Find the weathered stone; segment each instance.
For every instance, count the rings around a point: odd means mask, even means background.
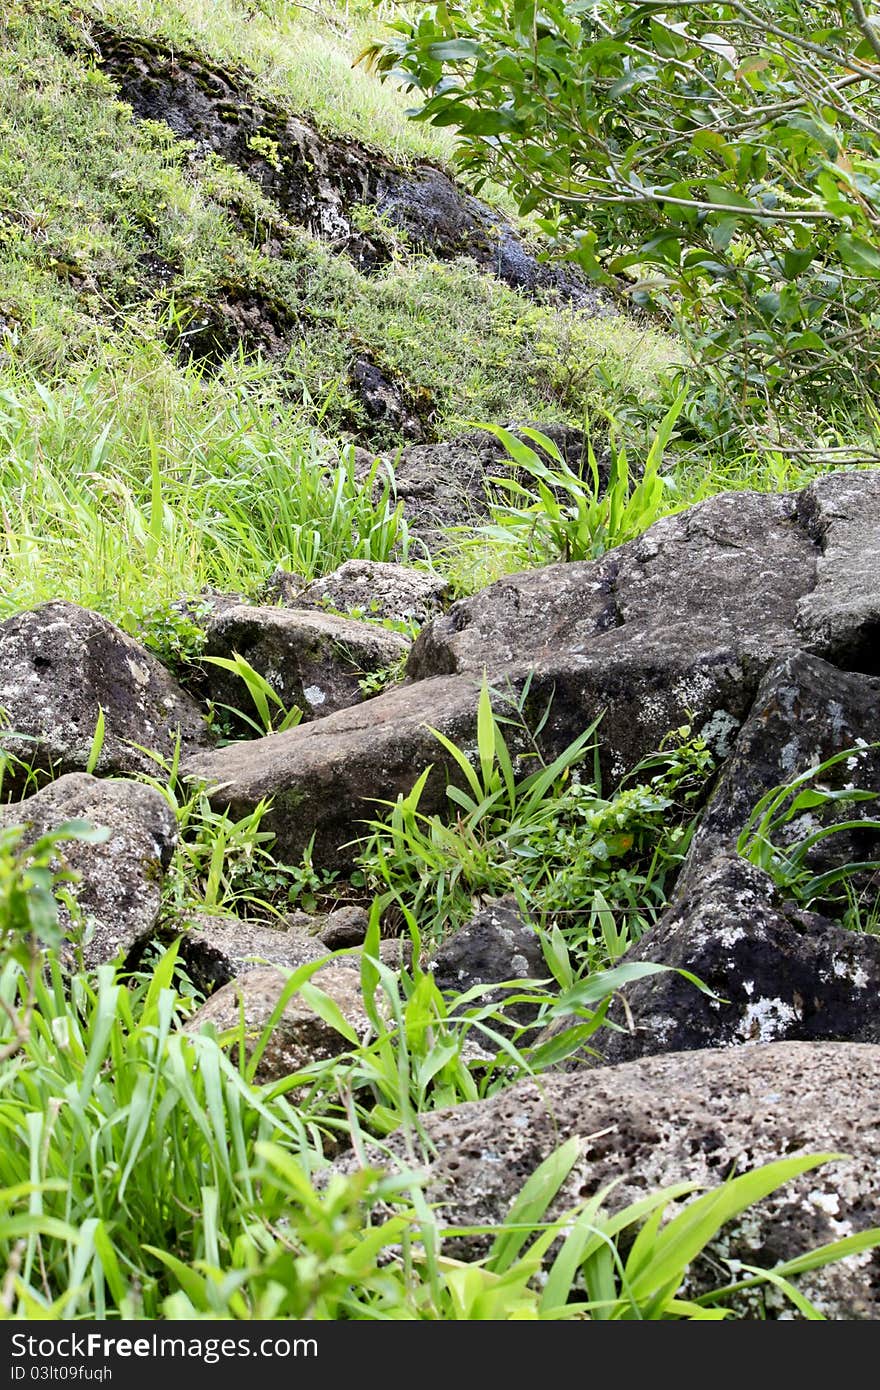
[[[308,718],[322,717],[360,702],[365,698],[358,681],[403,661],[411,645],[405,637],[377,625],[306,610],[264,607],[230,607],[210,622],[207,631],[206,655],[228,658],[238,652],[268,681],[287,709],[297,704]],[[250,696],[242,679],[225,669],[210,664],[209,684],[214,701],[252,713]]]
[[[128,953],[152,931],[159,913],[163,878],[177,841],[176,819],[165,798],[157,791],[139,782],[99,780],[83,773],[72,773],[58,779],[21,803],[0,806],[0,827],[27,826],[24,842],[28,844],[71,820],[82,820],[111,831],[108,840],[94,844],[73,840],[60,844],[59,853],[82,881],[68,886],[82,913],[82,922],[73,922],[63,904],[60,909],[61,926],[76,942],[82,933],[82,954],[87,969]],[[67,963],[74,964],[73,948],[64,954]]]
[[[287,1002],[258,1064],[255,1078],[259,1084],[279,1080],[315,1062],[326,1061],[348,1050],[353,1044],[318,1015],[298,991]],[[219,1033],[238,1028],[243,1012],[245,1024],[245,1053],[250,1058],[285,988],[290,975],[276,968],[266,967],[254,970],[222,987],[189,1020],[186,1031],[199,1032],[205,1023],[212,1023]],[[334,964],[322,968],[312,976],[310,982],[330,996],[351,1028],[361,1037],[368,1033],[370,1026],[363,1008],[359,974],[351,969]]]
[[[448,582],[432,571],[423,571],[399,564],[362,560],[349,560],[331,574],[304,585],[301,577],[279,570],[274,573],[267,587],[269,592],[291,606],[327,608],[352,616],[414,623],[420,626],[442,611],[443,601],[449,590]]]
[[[626,987],[627,1015],[620,1008],[610,1015],[620,1025],[631,1019],[633,1030],[603,1034],[595,1044],[605,1062],[614,1063],[651,1053],[790,1039],[880,1042],[880,937],[852,932],[822,916],[783,902],[768,875],[743,859],[720,856],[704,865],[694,887],[678,896],[666,914],[624,958],[625,963],[644,960],[674,967],[673,972],[650,976]],[[674,970],[688,969],[718,997],[710,999]]]
[[[409,793],[419,770],[433,761],[438,766],[425,791],[422,807],[427,812],[444,804],[441,749],[428,727],[437,727],[455,740],[467,740],[472,734],[478,692],[472,681],[438,679],[409,688],[398,687],[370,701],[282,733],[234,745],[187,761],[186,774],[209,785],[213,805],[228,807],[239,818],[268,796],[272,802],[261,824],[276,834],[275,852],[281,857],[297,861],[314,833],[313,862],[341,867],[351,863],[355,853],[351,843],[363,830],[363,823],[382,811],[370,798],[390,798]]]
[[[7,726],[0,734],[0,749],[25,764],[57,774],[86,769],[101,709],[105,720],[104,738],[96,770],[101,773],[136,772],[156,773],[156,763],[143,749],[171,758],[178,732],[185,750],[206,745],[205,725],[197,704],[178,686],[158,660],[101,615],[58,600],[0,622],[0,707],[5,711]],[[6,786],[22,782],[13,763],[5,773]]]
[[[798,652],[773,664],[760,684],[751,710],[739,733],[716,790],[699,822],[680,880],[680,887],[700,882],[705,864],[718,852],[734,852],[738,838],[759,800],[767,793],[818,766],[831,757],[859,744],[860,752],[826,770],[818,782],[828,790],[841,790],[852,785],[880,793],[880,749],[870,746],[880,741],[880,679],[838,669],[819,658]],[[880,836],[868,830],[834,833],[812,851],[806,862],[816,873],[834,866],[880,858]],[[807,809],[774,835],[779,844],[792,843],[834,821],[878,818],[877,802],[845,802]]]
[[[353,361],[349,373],[349,382],[354,393],[374,430],[378,430],[381,435],[393,438],[401,437],[412,440],[423,440],[427,434],[427,427],[406,384],[362,354]]]
[[[456,186],[448,175],[429,165],[400,169],[376,151],[349,139],[333,139],[305,120],[255,94],[248,78],[174,47],[113,32],[107,25],[93,25],[101,62],[139,118],[164,121],[178,138],[194,141],[199,152],[212,151],[247,174],[292,222],[297,222],[347,255],[366,272],[387,261],[391,254],[383,236],[362,231],[355,209],[361,204],[373,205],[380,216],[410,237],[415,246],[443,260],[466,254],[499,279],[527,292],[550,291],[583,311],[598,315],[611,309],[610,297],[590,284],[575,267],[545,265],[505,218]]]
[[[747,715],[762,677],[772,662],[803,647],[800,601],[814,589],[819,549],[809,517],[833,498],[841,528],[853,507],[877,516],[879,498],[874,474],[858,472],[844,500],[832,474],[800,494],[773,496],[746,493],[722,495],[655,524],[645,534],[594,563],[559,564],[502,580],[423,628],[409,659],[407,684],[357,709],[330,716],[317,725],[189,760],[188,771],[218,785],[213,800],[243,813],[266,795],[276,796],[270,819],[283,853],[300,854],[315,830],[317,854],[341,864],[369,798],[395,800],[430,762],[435,768],[424,794],[425,811],[442,804],[442,774],[452,763],[425,726],[431,724],[473,754],[478,687],[484,672],[492,686],[517,692],[530,680],[527,718],[550,712],[540,736],[545,757],[556,755],[602,714],[599,738],[603,774],[612,784],[658,746],[670,730],[691,722],[720,757],[729,753],[733,733]],[[826,586],[834,568],[826,548]]]
[[[448,937],[430,957],[428,966],[441,990],[462,994],[478,986],[498,985],[511,980],[546,979],[549,974],[539,939],[532,925],[523,919],[513,900],[501,900],[488,906],[471,921]],[[537,1015],[537,1006],[522,1003],[508,1006],[506,1012],[513,1024],[529,1024]],[[469,1006],[502,1003],[511,991],[490,988]],[[504,1029],[504,1025],[493,1022],[493,1028]]]
[[[329,914],[320,933],[320,938],[326,947],[333,950],[343,949],[361,945],[365,938],[369,923],[369,915],[362,906],[350,905],[338,908]]]
[[[444,529],[457,526],[480,526],[489,519],[492,499],[500,497],[500,490],[489,481],[494,477],[507,477],[522,482],[527,481],[517,468],[512,467],[505,446],[489,431],[479,429],[446,442],[408,445],[394,461],[396,496],[402,501],[404,514],[411,531],[426,543],[445,543]],[[569,426],[548,423],[531,425],[553,442],[573,469],[580,473],[585,461],[585,439],[582,431]],[[507,428],[539,453],[536,443],[522,435],[523,423],[508,423]],[[600,454],[599,466],[601,484],[607,482],[607,462]]]
[[[582,1152],[544,1219],[553,1219],[619,1179],[605,1201],[613,1212],[662,1187],[686,1180],[714,1188],[732,1172],[743,1172],[775,1160],[814,1153],[848,1154],[784,1186],[725,1228],[711,1246],[712,1264],[702,1262],[691,1270],[691,1289],[696,1293],[730,1280],[722,1260],[737,1260],[766,1267],[880,1222],[880,1047],[854,1044],[780,1043],[764,1046],[663,1055],[588,1073],[548,1075],[518,1083],[490,1099],[468,1103],[422,1117],[426,1139],[434,1156],[427,1165],[426,1200],[439,1204],[442,1222],[451,1228],[499,1224],[528,1177],[564,1140],[579,1136]],[[797,1286],[831,1319],[876,1319],[880,1314],[880,1255],[876,1249],[800,1277]],[[443,1253],[468,1260],[485,1253],[489,1238],[464,1234],[447,1240]],[[752,1305],[751,1316],[776,1316],[793,1311],[770,1289]],[[411,1164],[403,1136],[390,1139],[390,1150],[404,1168]],[[387,1167],[388,1159],[377,1151],[374,1161]]]
[[[836,472],[801,494],[801,515],[820,548],[815,586],[798,603],[797,624],[804,646],[846,669],[880,676],[880,591],[876,582],[880,566],[880,470]]]
[[[163,926],[161,939],[165,941],[180,936],[179,957],[193,983],[205,994],[209,994],[233,980],[259,968],[270,966],[292,971],[303,965],[328,957],[328,948],[319,939],[296,928],[273,927],[236,918],[200,913]]]

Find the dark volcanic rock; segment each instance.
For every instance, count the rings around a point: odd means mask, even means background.
[[[95,844],[74,840],[61,843],[59,853],[82,881],[68,886],[82,914],[82,921],[72,923],[67,907],[60,906],[61,927],[78,938],[83,930],[83,959],[88,969],[114,959],[121,952],[128,953],[151,933],[159,914],[163,879],[177,840],[176,819],[165,798],[157,791],[138,782],[100,780],[82,773],[72,773],[58,779],[21,803],[0,806],[0,828],[26,826],[25,845],[73,820],[84,820],[111,833],[105,841]],[[67,964],[75,964],[72,951],[64,953]]]
[[[404,513],[411,530],[425,541],[444,543],[443,528],[482,525],[489,519],[491,500],[499,494],[499,489],[491,483],[491,477],[506,477],[525,482],[518,469],[510,467],[506,449],[492,433],[483,430],[467,433],[447,442],[407,445],[394,462],[396,494],[403,501]],[[582,430],[550,423],[529,426],[511,423],[506,427],[516,436],[524,428],[535,428],[554,443],[574,471],[581,473],[585,460],[585,440]],[[600,484],[607,483],[607,463],[599,458]],[[529,447],[537,448],[536,443],[523,437]]]
[[[223,69],[195,56],[148,40],[119,35],[105,25],[93,25],[102,67],[119,86],[120,95],[141,119],[164,121],[178,138],[195,141],[199,149],[214,152],[249,175],[291,221],[299,223],[347,255],[366,272],[387,260],[390,254],[382,238],[359,230],[354,213],[358,204],[369,204],[411,239],[415,246],[443,260],[464,254],[513,287],[532,292],[549,290],[592,315],[609,311],[611,302],[574,268],[544,265],[517,235],[512,225],[477,199],[460,191],[447,175],[430,165],[408,170],[396,167],[378,152],[352,141],[327,137],[308,122],[254,95],[248,74]]]
[[[692,889],[679,894],[666,914],[623,959],[625,963],[644,960],[690,971],[718,996],[710,999],[676,972],[653,975],[626,988],[626,1000],[633,1030],[603,1034],[594,1042],[604,1061],[614,1063],[653,1053],[780,1040],[880,1042],[880,938],[848,930],[822,916],[783,902],[767,874],[742,859],[720,856],[705,864]],[[622,1009],[611,1013],[618,1024],[626,1022]]]
[[[427,812],[444,804],[441,748],[429,731],[436,726],[456,741],[471,735],[478,692],[469,681],[435,680],[411,688],[399,687],[360,705],[280,733],[188,760],[187,775],[212,786],[212,801],[242,817],[266,796],[273,799],[261,825],[277,834],[276,853],[295,862],[315,834],[314,863],[344,866],[354,860],[353,840],[363,831],[363,823],[381,812],[370,799],[408,794],[420,769],[432,762],[439,764],[419,808]]]
[[[402,661],[411,647],[407,639],[378,625],[350,620],[326,613],[286,608],[234,607],[224,611],[208,624],[206,656],[229,658],[237,652],[268,681],[287,709],[297,704],[307,717],[322,717],[360,702],[365,698],[358,681]],[[242,679],[223,668],[209,665],[209,684],[213,700],[249,712],[250,699]]]
[[[768,792],[817,767],[832,754],[863,743],[864,747],[810,783],[833,792],[853,785],[880,793],[880,750],[872,746],[880,737],[880,680],[840,670],[815,657],[800,652],[775,663],[767,673],[691,845],[672,905],[662,919],[627,955],[626,960],[650,960],[691,971],[722,998],[710,1001],[676,973],[653,976],[628,988],[626,998],[635,1031],[610,1035],[602,1046],[607,1060],[618,1061],[647,1053],[780,1038],[880,1041],[880,937],[845,929],[827,915],[841,910],[847,899],[816,902],[809,913],[784,900],[768,875],[736,855],[737,840],[757,802]],[[880,859],[880,834],[869,825],[824,837],[804,861],[811,874]],[[770,834],[771,842],[782,851],[828,825],[877,818],[877,802],[836,802],[807,808]],[[850,879],[868,917],[878,904],[878,874],[868,869]]]
[[[779,1043],[765,1046],[671,1054],[595,1071],[519,1082],[497,1096],[422,1117],[427,1141],[435,1153],[427,1168],[426,1200],[438,1204],[444,1225],[459,1227],[499,1224],[530,1174],[568,1137],[581,1137],[582,1152],[544,1219],[552,1219],[619,1179],[605,1201],[615,1211],[663,1186],[687,1180],[714,1188],[730,1174],[796,1155],[835,1153],[848,1155],[784,1186],[725,1228],[710,1248],[715,1261],[692,1269],[692,1293],[730,1281],[722,1260],[737,1260],[766,1267],[849,1234],[880,1225],[880,1048],[871,1045]],[[880,1252],[873,1250],[801,1277],[797,1286],[830,1318],[876,1320],[880,1313]],[[463,1234],[446,1242],[444,1254],[468,1260],[485,1253],[488,1238]],[[765,1298],[769,1317],[792,1308],[770,1290],[753,1303],[751,1316],[762,1316]],[[403,1168],[411,1163],[403,1136],[390,1139],[391,1151]],[[377,1151],[374,1161],[385,1167],[389,1160]]]
[[[753,808],[766,793],[819,766],[834,755],[858,746],[859,752],[829,768],[815,784],[838,792],[851,785],[880,793],[880,749],[870,746],[880,741],[880,680],[837,669],[822,659],[798,652],[773,664],[759,686],[752,709],[737,738],[715,792],[700,821],[681,877],[681,885],[700,882],[706,864],[717,852],[732,852]],[[868,828],[829,836],[808,856],[807,865],[816,873],[837,865],[880,859],[880,837]],[[774,836],[781,846],[800,840],[824,824],[878,817],[877,802],[844,802],[806,809]]]
[[[204,720],[195,701],[178,686],[157,659],[100,615],[59,600],[0,622],[0,707],[6,711],[7,727],[0,735],[0,748],[26,764],[57,773],[86,769],[101,709],[104,713],[105,733],[97,769],[100,773],[137,772],[156,773],[156,764],[142,748],[171,758],[178,731],[185,751],[206,745]],[[7,785],[18,781],[14,766],[6,774]]]

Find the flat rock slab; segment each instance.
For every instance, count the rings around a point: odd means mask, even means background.
[[[693,1293],[728,1281],[716,1261],[734,1259],[767,1267],[819,1245],[880,1224],[880,1047],[854,1044],[778,1043],[737,1049],[668,1054],[604,1069],[519,1082],[498,1096],[422,1117],[426,1140],[434,1154],[427,1166],[426,1200],[439,1204],[442,1222],[454,1227],[500,1223],[528,1177],[558,1146],[573,1135],[582,1139],[583,1151],[547,1215],[552,1219],[619,1179],[607,1206],[614,1211],[664,1186],[687,1180],[714,1188],[729,1176],[781,1158],[817,1153],[844,1153],[848,1158],[824,1166],[783,1187],[724,1230],[712,1248],[716,1266],[693,1268]],[[875,1250],[801,1277],[797,1285],[830,1318],[876,1320],[880,1312],[880,1254]],[[445,1254],[469,1260],[485,1254],[486,1239],[464,1234],[446,1242]],[[392,1159],[409,1169],[403,1137],[390,1139]],[[770,1291],[767,1312],[772,1318],[784,1305]],[[379,1150],[370,1159],[387,1168],[388,1159]],[[761,1316],[760,1298],[751,1304],[751,1316]]]
[[[176,818],[163,795],[139,782],[100,780],[82,773],[71,773],[59,779],[25,801],[0,807],[0,827],[26,826],[26,844],[72,820],[83,820],[110,831],[109,839],[97,845],[74,840],[59,845],[60,853],[82,881],[68,886],[82,913],[82,924],[72,923],[68,910],[60,907],[61,926],[76,939],[84,932],[83,959],[89,969],[129,952],[152,933],[160,910],[162,883],[177,840]],[[75,965],[72,948],[66,955],[67,964]]]
[[[402,663],[411,648],[408,639],[375,623],[357,621],[322,612],[286,608],[241,606],[228,609],[209,622],[205,656],[229,659],[237,652],[269,683],[287,710],[296,704],[307,718],[318,718],[359,703],[366,697],[359,682]],[[214,701],[255,716],[245,681],[228,670],[209,664],[208,684]]]
[[[96,769],[100,773],[145,772],[155,776],[158,766],[145,749],[171,760],[179,733],[184,751],[206,746],[205,722],[197,704],[178,685],[153,655],[99,614],[58,600],[0,622],[0,708],[5,709],[7,722],[0,735],[0,748],[26,765],[58,774],[86,770],[100,713],[104,712],[104,737]],[[6,784],[21,782],[14,764],[6,772]]]
[[[546,758],[558,754],[602,713],[599,735],[604,775],[615,781],[658,746],[669,730],[690,722],[722,758],[729,753],[737,729],[747,716],[762,677],[775,660],[807,647],[822,657],[829,632],[803,603],[816,589],[819,560],[826,592],[839,564],[854,566],[873,551],[880,528],[880,473],[864,472],[822,478],[802,493],[778,496],[741,493],[722,495],[655,524],[644,535],[593,563],[558,565],[511,577],[458,604],[422,631],[408,662],[409,685],[321,721],[319,738],[308,727],[189,760],[186,770],[217,787],[211,799],[246,811],[267,794],[276,798],[268,820],[282,853],[299,855],[314,830],[319,854],[328,863],[350,862],[359,806],[370,798],[391,800],[408,790],[428,762],[435,766],[424,809],[442,801],[442,785],[450,760],[428,731],[431,724],[473,752],[479,683],[485,670],[491,685],[518,691],[531,678],[528,713],[537,719],[553,700],[541,740]],[[853,669],[868,668],[875,659],[874,629],[858,594],[842,581],[837,612],[848,633],[847,648]],[[858,510],[862,551],[847,540],[849,517]]]

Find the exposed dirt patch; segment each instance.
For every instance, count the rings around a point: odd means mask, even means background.
[[[277,357],[284,353],[289,335],[296,322],[296,316],[277,298],[261,294],[258,290],[229,286],[209,301],[199,297],[183,302],[175,301],[174,317],[167,334],[167,342],[181,360],[188,363],[198,362],[208,367],[218,367],[224,359],[241,349],[246,355],[261,351],[265,356]]]

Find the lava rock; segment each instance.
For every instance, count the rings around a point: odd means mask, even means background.
[[[21,764],[58,774],[86,770],[101,710],[106,726],[96,769],[100,774],[143,772],[155,775],[158,766],[145,749],[171,760],[179,734],[184,751],[206,746],[205,724],[197,704],[177,684],[154,656],[99,614],[58,600],[0,622],[0,707],[6,711],[7,726],[0,734],[0,749]],[[14,762],[5,771],[5,786],[22,786],[25,778]]]
[[[110,831],[109,838],[99,843],[71,840],[59,844],[58,857],[80,876],[80,882],[67,885],[82,918],[73,920],[65,904],[59,906],[59,921],[71,940],[62,957],[67,966],[75,966],[74,943],[81,940],[84,965],[90,969],[126,954],[150,936],[160,912],[162,883],[177,841],[176,819],[166,799],[157,791],[139,782],[100,780],[82,772],[63,776],[23,802],[0,807],[0,828],[25,827],[24,846],[76,819]]]

